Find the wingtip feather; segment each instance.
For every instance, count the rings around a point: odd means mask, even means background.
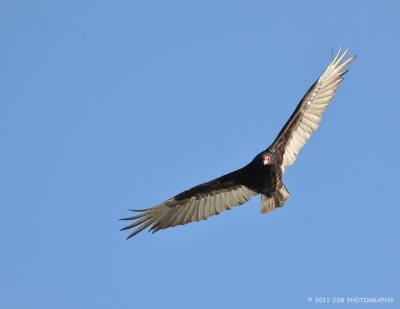
[[[342,54],[338,53],[337,58],[336,61],[333,62],[333,65],[336,66],[340,64],[346,56],[348,54],[349,50],[349,48],[347,48]]]
[[[132,223],[129,225],[121,229],[121,231],[123,231],[134,227],[146,222],[146,221],[150,219],[147,217],[145,217],[141,219]]]
[[[341,52],[342,48],[340,45],[338,52],[335,57],[331,62],[331,64],[335,63],[337,60]]]
[[[146,215],[146,213],[144,213],[134,216],[122,218],[117,219],[119,220],[123,220],[121,221],[130,220],[134,220],[142,217]]]
[[[148,227],[148,226],[152,224],[152,222],[150,221],[145,223],[140,226],[130,234],[127,238],[127,240],[138,234],[140,232]]]
[[[136,212],[144,212],[148,210],[149,209],[128,209],[129,211]]]

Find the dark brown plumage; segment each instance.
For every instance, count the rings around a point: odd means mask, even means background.
[[[128,239],[148,227],[153,232],[163,229],[206,219],[221,212],[242,204],[246,202],[256,195],[261,194],[261,213],[267,213],[283,205],[290,195],[282,180],[282,175],[288,166],[294,162],[300,150],[312,134],[318,127],[322,117],[322,113],[331,101],[346,72],[346,67],[354,60],[355,56],[343,61],[349,50],[343,53],[339,50],[338,54],[330,63],[325,71],[307,92],[271,146],[256,156],[249,164],[242,168],[211,181],[189,189],[162,203],[149,209],[133,210],[140,214],[120,220],[133,220],[133,222],[121,230],[136,228],[128,237]]]

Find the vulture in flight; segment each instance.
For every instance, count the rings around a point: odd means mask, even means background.
[[[324,111],[332,99],[344,76],[347,72],[346,68],[357,56],[353,56],[345,60],[348,49],[342,53],[340,49],[338,53],[329,64],[324,72],[310,88],[297,106],[294,112],[281,130],[272,144],[265,150],[260,153],[248,164],[242,168],[205,183],[199,185],[185,191],[158,205],[147,209],[135,210],[138,214],[120,220],[132,220],[133,222],[121,230],[136,228],[128,237],[129,239],[148,227],[153,233],[163,229],[206,219],[249,201],[255,195],[261,194],[261,213],[268,213],[284,205],[290,193],[282,181],[282,176],[288,166],[293,164],[300,150],[318,127]]]

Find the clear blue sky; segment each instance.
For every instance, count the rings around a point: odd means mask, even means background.
[[[393,308],[400,304],[399,181],[399,137],[400,5],[394,1],[377,2],[321,1],[140,1],[3,1],[0,5],[0,109],[1,260],[0,273],[0,307],[9,309],[120,308],[291,308],[324,307],[307,301],[307,297],[395,297],[393,305],[368,305],[368,308]],[[128,241],[118,218],[128,215],[127,208],[148,208],[190,187],[241,167],[271,143],[305,92],[324,69],[340,45],[350,48],[358,57],[325,115],[321,125],[283,178],[292,195],[285,207],[269,215],[261,215],[259,197],[242,206],[205,221],[151,234],[143,233]]]

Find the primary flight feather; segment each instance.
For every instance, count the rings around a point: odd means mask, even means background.
[[[318,127],[322,117],[322,113],[326,109],[347,72],[346,68],[356,57],[355,55],[345,60],[348,49],[341,53],[341,49],[330,63],[324,72],[310,88],[300,102],[293,113],[272,144],[265,150],[260,153],[248,164],[240,169],[208,182],[201,184],[183,192],[168,200],[154,207],[142,210],[133,210],[139,214],[120,220],[133,220],[131,224],[121,230],[136,228],[127,238],[133,237],[141,231],[149,227],[153,233],[159,230],[196,221],[204,220],[223,211],[245,203],[256,195],[261,194],[261,213],[267,213],[284,205],[289,196],[289,192],[282,181],[282,175],[288,166],[293,164],[300,150]]]

